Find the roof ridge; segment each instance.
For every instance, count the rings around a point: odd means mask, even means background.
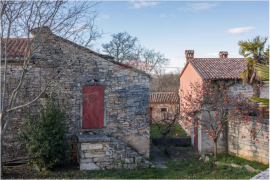
[[[78,44],[74,42],[59,36],[52,34],[52,36],[56,39],[62,40],[64,42],[70,43],[75,46],[83,50],[84,51],[88,51],[88,52],[98,56],[112,63],[122,66],[126,67],[125,65],[114,60],[113,61],[113,57],[111,56],[99,53],[96,52],[88,48]],[[147,75],[150,79],[151,75],[139,69],[133,67],[131,68],[127,68],[137,73]],[[9,38],[9,39],[14,41],[15,40],[24,40],[28,39],[28,38]],[[15,57],[18,55],[13,53],[15,52],[11,52],[9,56],[9,52],[8,55],[8,56]],[[17,49],[20,49],[22,47],[17,47]],[[2,40],[6,39],[8,38],[2,38]],[[32,41],[33,38],[34,37],[30,38],[29,39],[31,39]],[[12,50],[14,49],[9,49]]]
[[[246,58],[195,58],[188,61],[201,77],[203,79],[240,79],[239,75],[244,69],[246,65]],[[183,73],[182,71],[181,76]]]
[[[25,38],[8,38],[9,39],[28,39],[27,37]],[[6,40],[7,38],[1,38]],[[29,39],[34,39],[32,38],[34,37],[30,38]]]

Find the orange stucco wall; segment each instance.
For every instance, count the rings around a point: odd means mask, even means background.
[[[200,76],[192,66],[189,62],[188,64],[184,70],[180,77],[180,89],[179,87],[180,103],[182,99],[181,96],[181,95],[183,92],[186,93],[190,90],[191,90],[190,85],[190,83],[201,82],[202,82],[202,78]],[[184,122],[180,120],[179,122],[181,125],[189,135],[192,135],[193,131],[191,128],[192,126],[192,124],[187,122]],[[181,88],[183,90],[180,92]]]
[[[189,88],[190,83],[201,82],[202,82],[202,78],[200,76],[192,66],[189,62],[187,66],[185,69],[180,78],[180,89],[184,89],[182,90],[186,91],[190,90],[190,86]]]

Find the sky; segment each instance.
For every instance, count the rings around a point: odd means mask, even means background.
[[[246,40],[251,39],[258,35],[263,36],[269,36],[269,1],[168,1],[103,1],[96,7],[99,12],[95,24],[105,33],[101,39],[96,42],[95,50],[99,49],[102,54],[101,43],[107,43],[112,39],[111,34],[122,32],[128,32],[132,37],[137,37],[141,44],[147,48],[163,53],[171,62],[167,67],[178,67],[183,68],[185,63],[185,50],[195,50],[194,58],[218,58],[219,51],[228,51],[230,58],[240,58],[238,42],[241,40]]]

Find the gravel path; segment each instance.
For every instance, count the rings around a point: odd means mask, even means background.
[[[258,174],[252,178],[250,179],[259,179],[260,180],[265,179],[269,180],[269,167],[268,169]]]
[[[150,149],[150,153],[151,155],[154,159],[155,160],[151,163],[153,163],[155,168],[168,168],[162,163],[164,163],[170,160],[171,159],[164,154],[165,155],[161,155],[163,154],[161,150],[160,150],[156,147],[151,147]]]

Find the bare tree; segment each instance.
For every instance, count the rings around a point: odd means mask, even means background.
[[[150,91],[153,92],[177,92],[180,85],[179,79],[179,75],[181,74],[165,73],[167,74],[160,72],[162,71],[157,71],[157,73],[151,77],[153,77],[154,78],[150,81],[149,85]]]
[[[112,34],[112,39],[109,43],[105,44],[102,44],[103,50],[106,53],[115,58],[115,60],[121,63],[130,58],[127,57],[129,57],[135,47],[135,43],[139,40],[135,37],[130,36],[127,32],[121,32],[117,34]]]
[[[90,1],[73,2],[60,0],[54,1],[29,1],[23,0],[21,1],[1,1],[1,69],[4,72],[0,72],[1,79],[0,90],[0,99],[1,143],[1,150],[4,136],[10,124],[15,111],[24,107],[28,106],[38,100],[46,90],[54,84],[65,70],[71,67],[74,62],[80,60],[79,49],[91,47],[96,40],[101,37],[102,33],[99,33],[94,23],[97,12],[94,7],[99,3]],[[30,72],[34,72],[36,68],[43,68],[46,61],[46,56],[51,54],[55,49],[60,50],[59,45],[64,42],[72,42],[77,48],[65,57],[54,62],[54,73],[47,73],[46,81],[41,90],[36,96],[27,102],[18,100],[22,93],[21,88],[26,84],[31,87],[31,82],[25,82]],[[8,78],[7,74],[8,70],[8,65],[10,61],[14,61],[21,67],[22,71],[15,88],[11,92],[11,94],[7,94]],[[23,43],[23,48],[14,48],[9,52],[9,46],[11,43],[18,44]],[[40,54],[41,49],[44,45],[52,40],[56,43],[46,47],[43,54]],[[0,170],[2,175],[2,160]],[[2,158],[2,152],[0,152]]]
[[[179,104],[170,104],[168,105],[164,104],[162,109],[156,109],[152,111],[158,111],[153,113],[159,113],[159,116],[153,116],[153,114],[150,114],[150,117],[155,124],[158,128],[159,131],[163,136],[164,139],[168,133],[169,134],[176,123],[179,121],[180,117],[180,109]],[[161,125],[165,125],[165,129],[163,129]],[[164,108],[164,111],[160,111],[163,110]],[[151,109],[151,104],[150,107]]]
[[[136,60],[144,63],[140,63],[140,69],[141,69],[147,72],[152,72],[154,69],[157,70],[157,67],[165,66],[169,63],[169,59],[165,58],[164,54],[163,54],[152,49],[152,50],[148,49],[144,47],[139,43],[138,38],[130,36],[127,32],[120,32],[120,33],[112,35],[112,40],[108,43],[106,44],[102,44],[103,49],[103,53],[104,52],[115,58],[115,60],[121,63],[126,62],[124,61]],[[146,68],[141,68],[142,64],[144,64]]]

